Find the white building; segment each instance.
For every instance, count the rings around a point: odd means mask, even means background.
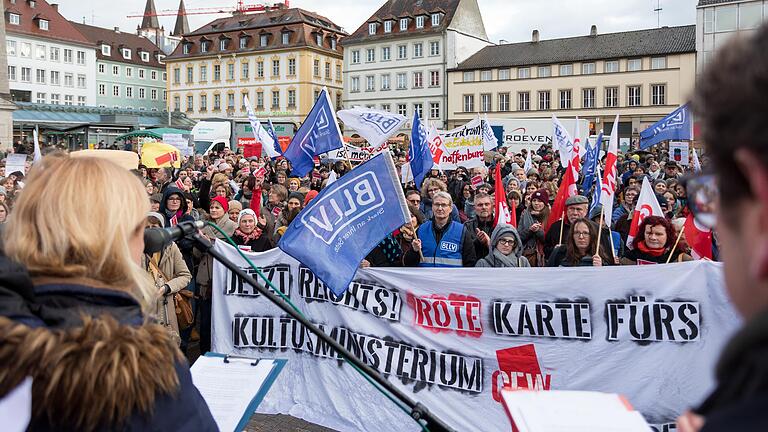
[[[418,112],[421,118],[430,121],[438,128],[446,128],[448,99],[447,69],[455,68],[459,63],[490,43],[487,37],[477,0],[423,0],[417,3],[409,0],[389,0],[351,35],[342,41],[344,48],[344,95],[343,102],[345,107],[364,106],[402,114],[409,118],[402,132],[408,133],[414,112]]]
[[[95,105],[96,101],[96,58],[95,47],[72,24],[59,14],[57,5],[50,5],[43,0],[4,0],[6,25],[6,43],[8,62],[8,76],[11,94],[14,101],[48,104],[81,105]]]
[[[768,18],[768,0],[699,0],[697,7],[696,28],[697,70],[700,73],[705,65],[711,60],[714,53],[722,44],[735,34],[755,31],[759,25]]]

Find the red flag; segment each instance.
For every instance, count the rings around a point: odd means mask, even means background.
[[[507,203],[502,180],[500,168],[501,168],[500,164],[496,164],[495,171],[495,191],[494,195],[495,203],[495,214],[494,227],[499,223],[509,224],[515,226],[517,225],[515,214],[510,212]]]
[[[577,189],[572,166],[570,162],[569,162],[556,196],[550,215],[544,228],[545,232],[549,230],[550,226],[555,222],[564,217],[566,207],[565,202],[569,197],[577,195]]]
[[[629,249],[633,249],[633,244],[634,238],[638,235],[640,226],[643,220],[649,216],[665,216],[647,177],[645,177],[642,184],[641,191],[636,201],[636,205],[633,214],[629,232],[626,244]]]
[[[692,255],[696,259],[712,259],[712,231],[700,226],[695,220],[692,214],[689,214],[683,227],[687,243],[691,248]]]

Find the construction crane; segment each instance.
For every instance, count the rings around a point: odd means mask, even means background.
[[[253,12],[262,12],[272,10],[285,9],[289,8],[289,0],[268,3],[250,4],[244,4],[244,0],[237,0],[236,6],[232,7],[208,8],[196,8],[186,9],[185,15],[216,14],[231,14],[235,15]],[[178,15],[178,10],[173,10],[168,9],[162,10],[155,13],[145,14],[143,13],[126,16],[129,18],[141,18],[147,16],[174,16]]]

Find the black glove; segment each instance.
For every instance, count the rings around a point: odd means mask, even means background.
[[[168,284],[164,284],[164,291],[163,295],[166,296],[172,293],[170,286]]]

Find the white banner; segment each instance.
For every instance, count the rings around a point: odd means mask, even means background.
[[[440,168],[446,170],[453,170],[460,166],[470,168],[484,166],[484,150],[483,125],[480,118],[477,118],[464,125],[449,131],[440,132],[445,150],[441,157]]]
[[[341,110],[336,112],[337,116],[341,119],[345,126],[353,129],[366,139],[369,144],[374,147],[378,147],[386,143],[387,139],[396,133],[407,121],[406,117],[398,114],[357,106],[351,109]]]
[[[498,396],[503,385],[519,388],[590,390],[623,394],[660,432],[685,410],[701,401],[714,385],[712,375],[717,355],[740,322],[724,294],[721,266],[705,260],[671,265],[593,268],[441,269],[388,268],[359,270],[346,294],[336,299],[314,274],[277,248],[261,254],[247,254],[305,315],[396,385],[459,431],[507,431],[511,428]],[[213,350],[255,357],[289,359],[286,367],[259,408],[259,412],[288,414],[341,431],[417,431],[417,425],[340,359],[326,345],[218,263],[214,266],[213,309]],[[234,249],[217,241],[217,247],[239,265],[247,266]]]
[[[389,148],[388,142],[385,142],[380,145],[375,147],[369,146],[359,147],[348,144],[341,148],[328,152],[328,158],[331,160],[348,160],[351,162],[365,162],[383,151]]]

